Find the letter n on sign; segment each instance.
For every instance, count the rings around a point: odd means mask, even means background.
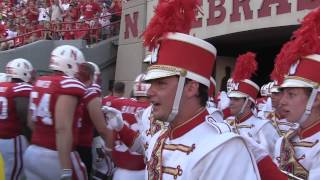
[[[130,14],[126,14],[125,17],[125,32],[124,39],[128,39],[130,36],[129,30],[130,31],[131,31],[133,37],[137,37],[138,35],[138,20],[139,12],[134,12],[133,14],[133,18],[131,18]]]

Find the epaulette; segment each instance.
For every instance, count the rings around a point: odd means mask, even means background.
[[[205,118],[206,123],[210,125],[212,127],[220,134],[232,132],[232,129],[229,124],[228,124],[224,122],[219,120],[217,121],[214,116],[210,115],[207,115]]]

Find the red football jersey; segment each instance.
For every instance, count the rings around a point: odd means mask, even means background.
[[[132,153],[128,151],[128,147],[122,142],[121,142],[117,136],[116,134],[115,137],[115,146],[113,151],[112,152],[112,156],[114,161],[117,166],[125,169],[132,170],[140,170],[144,169],[145,166],[143,156],[136,153]],[[151,104],[148,102],[140,102],[134,99],[121,98],[117,98],[119,99],[116,99],[111,102],[111,106],[121,111],[122,113],[123,119],[128,127],[135,131],[139,131],[139,126],[136,118],[135,115],[138,111],[143,110],[149,106]]]
[[[97,97],[101,97],[101,87],[97,84],[93,84],[92,86],[88,88],[84,97],[83,97],[81,101],[82,101],[83,115],[81,119],[81,127],[79,128],[78,143],[77,145],[82,146],[91,147],[94,133],[94,129],[93,124],[88,111],[87,108],[88,104],[92,99]]]
[[[43,76],[37,79],[32,90],[30,97],[30,108],[33,112],[33,119],[35,122],[35,128],[33,132],[32,139],[32,143],[37,145],[51,149],[56,151],[56,144],[55,121],[55,106],[59,95],[70,95],[78,97],[80,104],[80,99],[85,93],[86,89],[84,85],[79,81],[75,79],[66,76],[56,75],[52,75],[50,76]],[[76,109],[74,117],[73,126],[74,137],[73,139],[75,145],[76,139],[78,123],[78,114],[76,113],[80,111]]]
[[[4,82],[0,83],[0,138],[13,138],[21,134],[22,126],[17,116],[17,114],[14,99],[17,97],[29,97],[32,87],[31,85],[24,83]]]
[[[111,102],[116,99],[120,97],[109,95],[111,96],[105,96],[102,100],[102,105],[105,106],[111,106]]]

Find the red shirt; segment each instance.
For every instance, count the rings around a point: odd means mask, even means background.
[[[57,102],[57,98],[61,95],[71,95],[80,98],[84,95],[86,90],[83,84],[77,80],[66,76],[58,75],[53,75],[49,76],[43,76],[38,78],[35,83],[31,93],[30,102],[30,110],[34,111],[33,116],[35,120],[35,128],[32,135],[32,144],[34,144],[54,150],[56,150],[56,143],[55,120],[55,106]],[[77,136],[78,114],[79,110],[76,111],[74,115],[73,126],[73,135],[74,133],[73,144],[76,145]]]
[[[24,83],[3,82],[1,83],[0,84],[0,138],[13,138],[19,135],[21,135],[22,126],[17,116],[16,108],[14,100],[17,97],[29,97],[32,87],[31,85]]]
[[[102,105],[105,106],[111,106],[112,99],[113,100],[118,98],[120,97],[109,95],[111,96],[105,96],[102,100]]]
[[[1,34],[5,33],[7,28],[5,24],[0,24],[0,32]]]
[[[88,2],[90,3],[85,3],[82,8],[84,18],[87,19],[95,18],[94,17],[94,15],[99,12],[101,12],[101,7],[100,9],[99,5],[94,2]]]
[[[116,99],[115,99],[111,102],[111,106],[121,111],[122,113],[123,119],[130,129],[136,132],[140,131],[139,130],[138,127],[138,122],[135,116],[135,115],[138,111],[143,110],[149,106],[151,104],[148,102],[140,102],[134,99],[120,98]],[[112,158],[117,166],[118,167],[130,170],[141,170],[145,168],[144,160],[144,156],[142,155],[133,154],[127,150],[125,151],[124,152],[122,147],[119,148],[119,146],[125,146],[123,142],[121,142],[120,135],[115,134],[115,141],[116,145],[113,150],[112,153]],[[128,133],[127,136],[129,135]]]
[[[27,18],[29,19],[30,23],[33,21],[37,21],[38,19],[38,9],[37,8],[33,6],[34,7],[30,7],[30,10],[27,11]],[[32,9],[32,13],[31,11]]]
[[[88,109],[87,107],[91,100],[98,97],[101,97],[101,87],[97,84],[93,84],[92,86],[88,88],[85,95],[82,100],[83,115],[81,119],[81,127],[79,128],[79,132],[78,139],[79,137],[78,144],[76,145],[82,146],[91,147],[94,133],[94,127],[88,111]]]
[[[73,21],[77,21],[80,17],[80,9],[77,7],[73,7],[72,9],[71,7],[69,14],[70,12],[70,16],[71,16]]]

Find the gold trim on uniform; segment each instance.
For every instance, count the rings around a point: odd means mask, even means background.
[[[301,156],[298,160],[295,156],[295,151],[293,146],[291,142],[291,139],[297,134],[297,130],[291,129],[283,137],[283,139],[281,145],[280,153],[280,157],[276,157],[279,162],[279,168],[283,171],[288,172],[288,173],[303,179],[307,179],[309,174],[308,170],[305,169],[304,166],[299,163],[299,160],[301,160]]]
[[[174,145],[176,144],[165,144],[164,147],[164,149],[168,150],[173,151],[177,150],[185,153],[188,155],[195,149],[195,144],[192,144],[192,146],[188,146],[180,144]]]
[[[148,178],[148,179],[153,180],[161,180],[162,178],[162,158],[162,154],[164,143],[167,137],[167,132],[166,130],[162,132],[162,133],[158,138],[153,150],[152,149],[151,157],[150,161],[147,162]]]
[[[279,125],[284,125],[292,127],[295,127],[296,125],[292,123],[288,122],[278,122]]]
[[[163,169],[163,173],[169,174],[173,176],[175,180],[176,178],[177,180],[177,177],[182,175],[183,174],[183,170],[181,168],[179,164],[177,167],[178,168],[168,167],[162,167]]]
[[[172,72],[180,74],[182,76],[186,76],[187,74],[187,70],[186,70],[182,68],[178,68],[173,66],[167,65],[153,65],[149,67],[148,70],[148,71],[153,70],[163,70]]]
[[[302,141],[298,142],[292,142],[292,145],[296,147],[302,147],[311,148],[316,145],[319,141],[320,140],[316,140],[315,142]]]
[[[276,130],[279,136],[283,136],[284,135],[282,131],[280,130],[278,121],[276,120],[279,120],[278,115],[274,112],[268,112],[266,116],[269,121],[270,119],[271,123]]]

